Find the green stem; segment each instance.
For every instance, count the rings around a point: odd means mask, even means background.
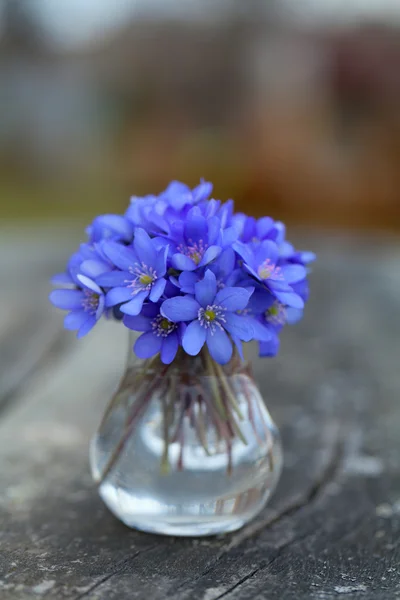
[[[219,364],[214,362],[214,369],[218,378],[219,377],[222,385],[232,406],[240,419],[240,420],[244,420],[244,417],[237,402],[234,394],[223,369]]]
[[[205,352],[205,358],[209,373],[209,383],[212,390],[214,396],[215,404],[217,410],[220,416],[223,420],[227,420],[228,416],[227,414],[220,395],[218,383],[218,379],[215,374],[213,367],[213,361],[208,353],[209,352]]]
[[[129,398],[131,392],[131,388],[135,385],[138,389],[147,375],[148,369],[155,360],[154,358],[150,359],[147,359],[143,364],[140,370],[136,374],[136,376],[132,378],[133,369],[129,369],[120,382],[117,392],[113,396],[106,409],[99,427],[99,431],[103,428],[111,412],[119,405]]]
[[[154,390],[165,375],[171,365],[167,365],[160,374],[155,377],[147,389],[145,394],[140,398],[136,399],[132,406],[132,411],[127,418],[124,432],[105,467],[99,481],[99,485],[102,484],[116,463],[125,447],[125,446],[131,435],[136,423],[137,419],[141,412],[148,402]]]

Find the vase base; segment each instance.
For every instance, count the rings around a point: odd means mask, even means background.
[[[269,493],[258,497],[258,501],[248,505],[244,510],[240,510],[239,502],[236,506],[236,512],[231,512],[236,500],[231,499],[224,503],[220,501],[203,504],[180,505],[174,509],[171,505],[162,505],[149,498],[134,496],[105,483],[100,488],[100,495],[112,513],[126,525],[131,528],[154,534],[182,537],[198,537],[213,536],[238,530],[251,520],[263,509],[269,497]]]
[[[234,519],[218,520],[214,522],[207,520],[202,521],[176,520],[176,522],[164,520],[159,522],[153,519],[142,519],[138,518],[131,522],[128,519],[123,521],[128,527],[152,534],[180,537],[200,537],[215,536],[219,534],[223,534],[235,531],[242,527],[247,521]]]

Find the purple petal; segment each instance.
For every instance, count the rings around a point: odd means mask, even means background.
[[[241,238],[246,242],[250,241],[256,234],[256,219],[253,217],[248,217],[239,213],[236,217],[236,219],[241,225],[242,229]]]
[[[215,244],[220,235],[221,229],[221,223],[220,219],[216,216],[212,216],[214,217],[209,218],[207,224],[208,222],[208,244],[213,245]],[[209,201],[208,205],[210,206],[211,204]]]
[[[123,239],[124,241],[128,241],[132,238],[133,228],[127,219],[120,215],[110,214],[98,216],[92,223],[92,225],[86,230],[91,236],[92,241],[108,238],[114,238]]]
[[[117,287],[112,289],[107,293],[106,298],[106,305],[108,308],[122,303],[130,300],[132,296],[132,293],[130,289],[126,287]]]
[[[255,254],[255,262],[257,267],[264,263],[268,259],[272,265],[276,265],[279,255],[279,250],[277,244],[276,244],[270,240],[263,240],[257,248]]]
[[[282,222],[278,221],[276,223],[275,221],[274,229],[275,229],[277,233],[276,238],[276,243],[279,245],[283,244],[285,239],[286,233],[286,227]]]
[[[163,294],[165,289],[166,284],[166,280],[163,278],[156,280],[156,281],[152,287],[150,294],[150,300],[153,302],[157,302]]]
[[[141,314],[142,315],[147,318],[153,319],[160,314],[160,306],[156,304],[150,302],[144,304],[142,309]]]
[[[213,187],[213,184],[209,182],[202,181],[197,187],[193,189],[192,193],[194,202],[198,202],[198,201],[206,199],[211,195]]]
[[[305,264],[308,264],[315,261],[316,259],[316,254],[312,252],[308,251],[303,251],[305,252],[300,252],[299,255],[300,261]]]
[[[245,316],[244,318],[248,320],[251,327],[252,327],[254,335],[254,339],[261,341],[269,341],[272,336],[271,331],[257,319],[253,317]]]
[[[235,251],[231,248],[227,248],[221,253],[216,262],[214,266],[218,268],[222,275],[227,276],[234,270],[235,266]]]
[[[238,239],[239,233],[238,229],[236,226],[232,226],[222,231],[222,245],[224,248],[229,247]]]
[[[187,327],[182,340],[182,345],[185,351],[188,354],[192,356],[196,356],[202,348],[206,340],[207,332],[205,328],[201,326],[200,322],[198,320],[194,320]]]
[[[282,266],[281,271],[285,279],[289,283],[296,283],[301,281],[305,279],[307,275],[307,272],[304,266],[298,265],[291,265]]]
[[[128,271],[130,267],[134,266],[138,261],[137,257],[133,250],[115,242],[106,242],[104,245],[104,253],[111,262],[120,269],[124,271]]]
[[[201,307],[199,303],[191,296],[179,297],[170,298],[162,303],[160,313],[172,322],[192,321],[198,318],[198,312]]]
[[[142,308],[144,302],[148,296],[148,291],[141,291],[135,295],[133,299],[126,303],[121,306],[121,312],[128,315],[136,316],[141,312]]]
[[[172,256],[171,263],[174,268],[178,270],[185,271],[194,271],[197,267],[196,263],[192,259],[185,255],[180,253],[177,253]]]
[[[307,279],[306,279],[302,281],[291,285],[292,290],[297,294],[306,302],[308,301],[310,291],[309,286]]]
[[[265,285],[269,287],[273,292],[277,291],[284,292],[292,292],[292,287],[285,279],[281,278],[281,274],[278,272],[274,275],[264,281]]]
[[[211,356],[214,360],[220,364],[227,364],[231,359],[233,350],[231,341],[227,334],[224,330],[217,327],[212,334],[210,328],[207,332],[207,346]]]
[[[98,285],[88,277],[80,274],[76,276],[78,277],[77,278],[82,285],[89,289],[97,294],[101,295],[102,291]]]
[[[300,309],[304,308],[304,302],[301,297],[293,292],[286,292],[274,291],[274,294],[279,301],[284,305],[294,308]]]
[[[100,319],[105,309],[105,296],[103,293],[99,296],[98,307],[95,316],[96,316],[96,320]]]
[[[195,295],[196,299],[203,308],[206,308],[207,306],[212,304],[216,294],[217,288],[217,283],[215,275],[211,270],[207,270],[203,279],[195,284]]]
[[[237,315],[233,313],[226,313],[225,318],[224,328],[232,335],[243,341],[248,342],[253,339],[254,335],[254,329],[252,323],[248,318]]]
[[[216,294],[215,303],[225,308],[230,311],[242,310],[246,307],[253,292],[254,288],[229,287],[225,287]]]
[[[136,316],[124,315],[123,320],[124,325],[129,329],[135,331],[139,331],[144,332],[151,331],[152,327],[152,319],[140,314]]]
[[[167,268],[167,259],[169,248],[169,246],[167,245],[157,251],[156,255],[155,268],[156,274],[160,277],[164,276],[166,272]]]
[[[271,293],[269,290],[265,289],[256,288],[253,294],[250,299],[248,306],[252,313],[259,314],[263,313],[273,305],[275,301],[275,297]]]
[[[245,263],[243,266],[245,270],[246,271],[256,278],[256,279],[260,280],[260,278],[256,270],[254,269],[249,265]]]
[[[206,240],[208,230],[207,221],[201,213],[199,208],[195,207],[189,211],[185,225],[184,231],[184,235],[186,243],[190,244],[198,242],[201,240]]]
[[[93,316],[89,316],[89,317],[86,321],[80,328],[77,334],[77,338],[80,339],[88,334],[96,324],[97,322],[96,318]]]
[[[259,347],[259,353],[261,357],[273,357],[277,355],[279,350],[280,342],[279,338],[276,334],[269,342],[260,342]]]
[[[63,285],[70,285],[74,283],[72,278],[71,277],[68,273],[60,273],[55,275],[54,275],[51,280],[51,284],[52,283],[56,285],[60,284]]]
[[[208,264],[212,261],[219,256],[222,250],[220,246],[210,246],[206,251],[204,254],[199,266],[204,266]]]
[[[109,271],[110,271],[110,266],[106,262],[99,260],[92,259],[83,261],[81,265],[81,269],[82,273],[92,279],[96,279],[100,275]]]
[[[268,217],[263,217],[258,220],[256,224],[256,237],[260,240],[261,240],[265,239],[269,232],[270,232],[274,225],[274,221],[272,218]]]
[[[235,251],[244,261],[246,263],[250,265],[254,263],[254,258],[252,253],[250,247],[242,242],[238,241],[232,245],[232,247]]]
[[[161,361],[165,364],[170,364],[174,359],[178,350],[179,344],[178,334],[174,331],[163,339],[161,350]]]
[[[65,289],[63,290],[54,290],[49,296],[51,303],[58,308],[64,310],[77,310],[82,308],[82,302],[84,298],[83,292],[79,290],[71,290]]]
[[[295,324],[300,321],[303,317],[303,309],[290,308],[286,308],[286,315],[287,323],[291,325]]]
[[[100,275],[95,279],[99,286],[106,287],[122,287],[128,281],[132,280],[133,277],[132,274],[127,271],[112,271]]]
[[[169,247],[169,241],[163,237],[159,236],[155,236],[157,237],[152,238],[153,243],[156,249],[156,251],[160,251],[161,250]]]
[[[158,336],[151,332],[148,332],[141,335],[136,341],[134,347],[134,351],[137,356],[142,359],[146,359],[151,357],[159,353],[161,349],[162,342],[162,338]]]
[[[198,274],[191,271],[183,271],[179,277],[179,286],[184,293],[195,294],[195,285],[199,279]],[[172,282],[172,277],[171,280]]]
[[[280,244],[280,257],[288,259],[292,257],[296,252],[293,246],[293,245],[286,241],[285,241]]]
[[[136,228],[135,230],[133,243],[134,249],[139,259],[139,261],[148,266],[154,266],[156,261],[157,255],[155,247],[153,244],[151,239],[145,230],[141,228]]]
[[[75,311],[70,313],[65,317],[64,321],[64,325],[65,329],[70,330],[77,330],[86,322],[89,317],[88,313],[83,310]]]

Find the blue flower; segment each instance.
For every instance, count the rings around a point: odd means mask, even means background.
[[[260,288],[256,287],[247,309],[247,315],[251,320],[255,334],[254,339],[259,341],[260,356],[274,356],[278,353],[280,344],[279,335],[283,327],[287,324],[293,324],[300,320],[303,314],[303,310],[289,307],[284,305],[280,302],[271,294]],[[257,322],[257,326],[253,322]]]
[[[52,283],[58,285],[66,285],[68,286],[75,285],[79,287],[80,283],[77,275],[84,275],[94,280],[98,276],[103,273],[110,271],[114,268],[112,264],[103,252],[103,242],[91,244],[81,244],[78,251],[72,255],[68,263],[66,272],[55,275],[52,279]]]
[[[136,316],[131,316],[125,315],[123,321],[125,326],[130,329],[136,331],[144,332],[137,340],[134,346],[134,352],[139,358],[146,359],[160,353],[161,361],[165,364],[170,364],[174,359],[177,353],[181,340],[182,324],[178,324],[170,321],[160,313],[160,304],[147,304],[143,306],[141,314]]]
[[[240,341],[250,341],[253,337],[253,330],[242,316],[236,312],[245,309],[252,294],[253,290],[239,287],[226,287],[217,292],[217,280],[212,270],[207,270],[203,279],[195,285],[195,294],[171,298],[163,302],[161,306],[161,314],[173,323],[189,322],[182,339],[183,349],[190,355],[197,355],[206,342],[209,351],[213,359],[220,364],[226,364],[232,356],[232,342],[227,333],[231,335],[233,341],[239,345]]]
[[[103,314],[105,309],[105,299],[104,294],[100,287],[93,281],[84,275],[78,275],[77,278],[80,285],[80,289],[64,289],[54,290],[49,297],[53,305],[63,310],[72,311],[65,317],[64,324],[65,328],[71,330],[78,330],[77,337],[80,338],[86,335],[94,326]]]
[[[164,191],[157,196],[135,197],[131,198],[131,204],[125,214],[125,217],[134,225],[144,228],[153,235],[157,235],[161,234],[166,235],[171,232],[171,226],[175,221],[183,219],[190,208],[195,205],[202,203],[206,203],[213,187],[211,183],[202,181],[197,187],[192,190],[186,185],[178,181],[172,181]]]
[[[266,239],[270,239],[276,242],[277,235],[277,231],[275,227],[275,223],[273,219],[269,217],[263,217],[258,220],[241,213],[239,213],[234,216],[234,222],[240,227],[240,241],[247,243],[257,244]]]
[[[273,242],[269,240],[265,240],[254,248],[241,242],[234,243],[233,247],[243,260],[243,268],[258,281],[280,301],[283,305],[301,309],[304,307],[304,302],[300,296],[294,291],[291,285],[299,282],[306,278],[307,273],[304,266],[296,264],[290,264],[279,266],[279,250],[277,245]]]
[[[236,255],[232,248],[225,248],[219,256],[207,266],[215,274],[217,281],[217,288],[220,289],[226,286],[235,286],[242,275],[241,269],[237,268],[237,262]],[[191,294],[195,294],[195,284],[203,278],[204,274],[204,269],[198,269],[195,271],[184,271],[180,274],[178,279],[171,277],[176,286],[180,288],[181,292]]]
[[[219,255],[222,249],[218,242],[220,241],[221,229],[220,220],[216,216],[208,220],[203,216],[199,207],[193,207],[188,213],[184,221],[174,223],[175,226],[173,234],[165,242],[170,243],[172,256],[171,261],[172,267],[181,271],[193,271],[198,268],[207,265]]]
[[[115,214],[107,214],[96,217],[90,226],[85,230],[88,235],[90,244],[106,239],[128,243],[132,241],[133,237],[134,227],[132,223],[124,216]]]
[[[142,309],[144,301],[148,299],[153,302],[157,302],[163,294],[167,282],[164,276],[166,272],[166,262],[167,248],[157,249],[154,242],[142,228],[135,228],[133,247],[127,247],[115,242],[109,242],[104,244],[104,251],[107,256],[118,269],[114,271],[100,275],[95,281],[104,288],[110,288],[106,296],[106,306],[111,307],[119,305],[122,312],[129,315],[138,315]]]

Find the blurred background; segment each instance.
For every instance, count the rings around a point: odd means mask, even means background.
[[[123,212],[131,195],[161,191],[172,178],[194,185],[203,177],[215,183],[214,197],[235,199],[238,207],[257,215],[267,214],[294,224],[315,228],[400,230],[400,0],[117,0],[0,0],[0,220],[42,222],[46,220],[88,221],[98,212]]]

